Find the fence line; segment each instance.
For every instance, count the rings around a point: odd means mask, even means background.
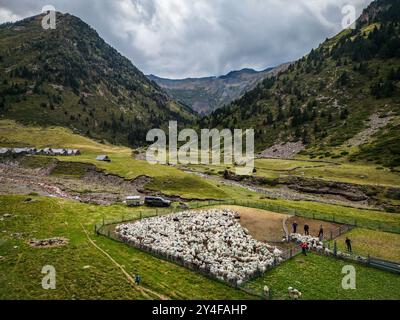
[[[202,270],[195,264],[186,262],[182,259],[175,258],[168,256],[166,256],[154,250],[148,246],[139,246],[133,245],[122,240],[115,231],[114,227],[119,224],[153,217],[182,211],[182,209],[177,209],[173,209],[158,211],[157,209],[155,212],[146,214],[142,213],[134,215],[134,217],[122,217],[118,220],[108,221],[103,221],[95,225],[95,233],[98,235],[104,236],[115,241],[129,245],[137,249],[147,253],[159,259],[171,262],[196,272],[210,279],[223,283],[247,293],[260,298],[261,299],[267,299],[264,292],[257,292],[251,288],[245,287],[245,283],[253,279],[263,276],[268,271],[279,265],[276,259],[274,265],[270,267],[264,272],[257,272],[244,281],[243,285],[239,286],[235,283],[231,283],[227,281],[223,281],[212,275],[206,270]],[[296,245],[282,252],[281,256],[284,262],[292,258],[301,253],[301,249]],[[207,207],[215,204],[208,204],[203,206],[196,206],[195,208]]]
[[[353,224],[340,218],[333,216],[331,220],[319,213],[307,213],[297,210],[271,204],[250,201],[234,200],[225,200],[223,201],[210,201],[194,202],[190,204],[190,209],[198,209],[205,208],[217,205],[235,205],[260,209],[282,213],[325,221],[345,224],[330,232],[329,237],[331,241],[357,226],[368,228],[372,227],[364,225],[357,220],[353,220]],[[167,209],[161,209],[145,210],[129,214],[122,215],[120,219],[104,220],[95,225],[95,233],[110,238],[119,242],[124,243],[115,233],[112,229],[115,225],[148,218],[180,212],[188,209],[181,208],[169,208]],[[400,265],[394,262],[384,260],[372,257],[365,258],[359,255],[356,254],[347,256],[335,256],[335,257],[353,261],[389,271],[400,273]],[[221,282],[222,281],[195,266],[181,261],[175,261],[145,248],[136,248],[150,254],[160,259],[166,260],[200,273],[207,277]],[[282,252],[282,259],[286,261],[301,253],[301,248],[297,245]],[[266,298],[264,293],[249,292],[250,288],[238,287],[234,284],[223,281],[224,283],[263,299]],[[248,281],[256,277],[262,276],[264,274],[258,274],[245,281]],[[387,232],[400,233],[398,229],[392,230]],[[330,250],[330,242],[324,243]]]
[[[236,205],[255,208],[272,211],[279,213],[294,215],[300,217],[308,218],[313,219],[341,224],[346,224],[355,227],[362,227],[368,229],[387,232],[396,233],[400,233],[400,226],[389,225],[384,223],[380,221],[369,221],[366,219],[357,219],[355,218],[335,216],[334,214],[330,215],[318,212],[311,212],[306,210],[289,208],[282,206],[266,203],[252,201],[238,200],[225,200],[220,204],[232,205]]]
[[[317,212],[310,212],[306,210],[295,209],[277,205],[266,203],[247,200],[223,200],[219,201],[202,201],[190,203],[190,209],[198,209],[218,205],[235,205],[260,209],[307,218],[329,222],[348,225],[352,227],[360,227],[368,229],[394,233],[400,233],[400,226],[389,225],[379,221],[367,221],[367,219],[356,219],[344,217],[340,217],[333,215],[329,215]],[[137,213],[144,217],[149,216],[155,216],[159,214],[166,214],[183,211],[186,209],[174,208],[170,208],[168,209],[145,210],[138,213],[136,211],[134,214],[122,216],[121,219],[116,219],[109,221],[103,221],[103,224],[123,223],[137,219]]]

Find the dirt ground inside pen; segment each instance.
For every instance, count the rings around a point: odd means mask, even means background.
[[[259,209],[237,206],[225,206],[217,206],[220,208],[227,208],[236,211],[241,214],[240,224],[249,231],[252,237],[261,242],[266,242],[286,249],[287,245],[281,243],[285,234],[283,224],[285,222],[288,232],[292,232],[292,225],[295,220],[298,224],[298,233],[304,233],[304,225],[307,224],[310,226],[310,235],[317,236],[321,225],[323,226],[326,237],[333,231],[337,230],[341,225],[339,224],[305,218],[292,216]]]
[[[224,205],[219,208],[225,208],[233,210],[237,212],[241,215],[240,224],[249,231],[253,238],[259,241],[273,243],[280,243],[284,235],[283,222],[291,217],[289,215],[272,212],[259,209],[243,207],[239,206],[226,206]]]
[[[341,224],[323,221],[319,220],[315,220],[307,218],[299,217],[294,217],[292,216],[287,222],[287,227],[290,233],[291,231],[292,233],[292,225],[295,220],[298,223],[297,232],[298,233],[304,234],[304,224],[308,224],[310,228],[309,231],[310,235],[313,236],[317,237],[319,233],[320,226],[322,225],[324,230],[325,237],[330,237],[331,230],[334,234],[343,225]]]

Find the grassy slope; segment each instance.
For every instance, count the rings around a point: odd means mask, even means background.
[[[87,136],[127,145],[142,145],[145,141],[145,134],[149,129],[166,125],[170,119],[177,120],[182,124],[190,122],[195,117],[191,110],[173,101],[156,85],[148,80],[132,63],[103,41],[94,29],[79,19],[68,14],[57,14],[57,30],[43,30],[40,23],[42,16],[31,17],[11,25],[0,25],[0,113],[6,117],[26,123],[34,123],[44,125],[52,124],[76,129]]]
[[[131,287],[119,269],[89,243],[80,223],[89,231],[96,244],[106,251],[131,274],[138,273],[143,277],[143,286],[171,298],[180,299],[245,299],[251,297],[223,284],[211,280],[171,263],[161,261],[139,251],[105,238],[92,235],[93,225],[104,217],[108,219],[119,217],[123,214],[132,214],[138,210],[119,206],[111,206],[107,207],[86,205],[64,200],[35,197],[33,203],[24,203],[25,196],[0,196],[0,215],[11,213],[12,217],[0,222],[0,231],[7,230],[1,233],[0,248],[0,255],[6,258],[0,262],[0,299],[141,299],[145,298],[140,291]],[[70,245],[54,249],[32,249],[25,242],[34,237],[39,239],[63,235],[70,239]],[[44,265],[53,265],[57,272],[57,289],[48,291],[41,289],[41,270]],[[25,235],[20,239],[14,238],[10,235],[17,232]],[[85,270],[84,266],[92,266]]]
[[[317,58],[311,54],[295,63],[293,67],[279,75],[271,89],[268,82],[247,93],[244,97],[202,120],[202,125],[212,124],[224,128],[254,128],[256,132],[256,149],[260,151],[281,141],[305,140],[309,148],[303,153],[314,159],[317,158],[329,160],[333,157],[348,158],[342,152],[349,152],[351,158],[375,163],[389,167],[398,167],[399,153],[398,146],[399,98],[398,81],[394,85],[396,89],[392,97],[378,99],[371,94],[370,86],[387,77],[391,68],[400,68],[399,58],[383,58],[372,57],[367,60],[360,60],[367,66],[368,72],[362,73],[353,68],[359,66],[360,61],[353,61],[349,55],[341,55],[337,61],[333,58],[331,49],[342,39],[350,38],[350,30],[346,30],[320,45],[315,51]],[[369,143],[360,148],[348,146],[346,142],[368,126],[367,121],[372,114],[383,114],[393,112],[397,126],[390,125],[371,138]],[[292,118],[290,114],[290,104],[295,109],[304,111],[308,103],[312,103],[315,99],[318,105],[314,109],[316,117],[310,119],[311,111],[307,120],[297,126],[292,124]],[[378,24],[372,24],[363,27],[358,33],[360,40]],[[349,82],[341,86],[338,81],[345,72],[349,77]],[[344,119],[339,115],[345,106],[350,114]],[[280,108],[286,117],[280,121],[277,116]],[[267,123],[267,116],[271,112],[274,121]],[[398,29],[393,34],[398,36]]]
[[[92,163],[108,172],[128,178],[134,178],[140,175],[149,175],[155,179],[148,187],[155,190],[161,190],[167,194],[184,196],[190,198],[222,198],[260,201],[260,195],[242,188],[223,185],[210,180],[206,180],[194,175],[187,174],[173,167],[163,166],[151,166],[147,162],[135,160],[131,157],[131,150],[127,148],[101,144],[89,139],[77,135],[66,129],[60,128],[44,128],[23,126],[9,120],[0,120],[0,146],[24,146],[28,145],[38,147],[61,147],[80,148],[83,152],[83,156],[73,157],[59,157],[60,160]],[[376,228],[383,224],[399,229],[400,223],[400,215],[375,211],[361,210],[332,205],[302,201],[272,200],[261,200],[267,204],[292,209],[300,210],[309,214],[315,213],[319,215],[330,219],[334,216],[340,219],[353,223],[355,219],[363,221],[364,225]],[[95,161],[95,156],[100,153],[108,153],[113,161],[109,163]],[[274,163],[274,168],[288,169],[292,164],[284,162]]]
[[[128,148],[101,144],[87,138],[74,134],[69,130],[64,128],[54,127],[43,128],[37,127],[25,126],[15,123],[14,121],[2,120],[0,123],[0,146],[31,146],[39,148],[46,147],[55,147],[78,148],[82,151],[83,155],[75,157],[58,157],[62,161],[70,161],[90,163],[94,164],[100,168],[129,179],[133,179],[141,175],[147,175],[156,179],[149,185],[149,189],[162,190],[165,194],[174,195],[178,195],[183,197],[203,199],[214,198],[220,199],[229,196],[224,189],[215,184],[204,180],[194,175],[186,174],[172,167],[162,166],[158,165],[154,166],[149,164],[145,161],[139,161],[132,158],[132,150]],[[98,154],[109,154],[113,162],[109,163],[96,161],[95,159]],[[169,185],[168,180],[174,182]]]
[[[286,176],[298,176],[308,178],[319,178],[331,181],[368,185],[377,185],[397,187],[400,183],[400,174],[370,163],[351,163],[343,160],[335,161],[337,164],[299,158],[291,160],[283,159],[257,159],[255,162],[255,167],[257,170],[256,176],[269,178],[273,179]],[[210,174],[221,174],[228,166],[221,165],[215,166],[193,165],[193,169]]]
[[[321,178],[326,180],[359,184],[394,186],[400,185],[400,174],[376,166],[371,164],[343,163],[339,165],[334,165],[326,163],[310,162],[299,160],[294,160],[290,161],[286,160],[264,159],[256,160],[257,175],[272,178],[288,175],[303,176],[313,178]]]
[[[260,292],[266,284],[273,291],[273,299],[283,300],[288,298],[288,287],[290,286],[295,288],[302,292],[302,299],[309,300],[357,300],[361,299],[396,300],[400,299],[400,294],[398,290],[400,283],[400,276],[355,264],[356,272],[356,290],[346,290],[342,289],[341,283],[344,276],[341,272],[343,267],[350,263],[332,258],[311,254],[306,257],[299,256],[274,269],[263,277],[257,279],[247,284],[247,286]]]
[[[347,235],[353,242],[352,246],[354,253],[366,256],[370,254],[371,256],[392,261],[400,262],[400,235],[398,234],[374,231],[360,228],[356,228],[339,238],[337,240],[339,250],[345,251],[346,247],[344,242]]]

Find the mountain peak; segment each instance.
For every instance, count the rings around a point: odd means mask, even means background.
[[[166,79],[151,75],[147,77],[152,80],[167,91],[173,98],[184,103],[200,114],[207,114],[241,97],[247,91],[251,90],[261,81],[265,78],[271,76],[274,68],[269,68],[259,72],[250,68],[246,68],[236,71],[232,71],[225,75],[217,77],[190,78],[178,80]]]
[[[152,82],[127,59],[103,40],[93,28],[79,18],[70,14],[57,13],[56,29],[44,30],[41,26],[42,14],[0,27],[0,40],[2,44],[0,52],[0,70],[6,70],[0,74],[1,114],[6,118],[43,125],[56,125],[67,126],[91,137],[128,145],[136,145],[144,142],[147,131],[155,127],[161,127],[172,119],[185,123],[190,122],[194,116],[191,110],[173,101],[159,86]]]

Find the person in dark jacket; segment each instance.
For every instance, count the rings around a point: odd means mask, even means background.
[[[304,227],[304,231],[305,235],[307,235],[308,237],[309,233],[309,225],[305,224]]]
[[[138,285],[140,285],[141,281],[141,279],[140,275],[137,274],[135,277],[135,283]]]
[[[323,225],[321,225],[320,228],[318,236],[319,240],[322,241],[324,237],[324,232]]]
[[[293,229],[293,233],[296,234],[297,233],[297,229],[298,225],[296,221],[294,221],[292,225]]]
[[[347,236],[345,241],[347,248],[348,253],[349,252],[352,252],[352,242]]]

